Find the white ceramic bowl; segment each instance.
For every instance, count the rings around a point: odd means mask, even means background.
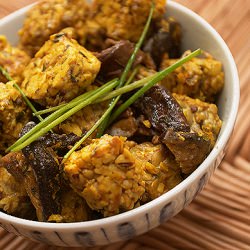
[[[185,206],[189,204],[202,189],[207,182],[217,166],[220,164],[225,152],[225,147],[232,132],[235,121],[238,108],[239,98],[239,83],[237,71],[233,58],[226,44],[220,36],[209,24],[196,14],[190,10],[170,0],[167,7],[167,14],[175,17],[182,24],[183,30],[183,50],[201,48],[209,52],[217,59],[222,61],[225,74],[225,86],[218,102],[220,116],[224,122],[216,144],[213,150],[201,165],[187,178],[181,183],[173,189],[160,197],[146,204],[131,211],[111,217],[88,222],[55,224],[56,223],[45,223],[30,221],[14,217],[0,212],[0,225],[8,231],[41,242],[62,246],[88,246],[103,245],[122,240],[126,240],[140,234],[144,233],[166,221],[181,211]],[[14,45],[18,40],[17,31],[21,26],[25,13],[30,7],[29,6],[14,13],[0,21],[0,34],[5,34]]]

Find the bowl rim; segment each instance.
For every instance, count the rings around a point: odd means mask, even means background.
[[[7,222],[24,226],[27,228],[31,227],[34,229],[44,229],[63,230],[80,229],[82,230],[87,229],[89,230],[94,228],[113,224],[119,221],[129,221],[133,218],[152,209],[158,205],[164,204],[169,200],[182,191],[186,189],[200,177],[205,173],[207,169],[219,155],[219,153],[223,150],[227,143],[233,130],[234,125],[236,120],[239,103],[240,93],[239,80],[237,68],[231,52],[223,39],[215,29],[206,21],[200,16],[193,11],[182,5],[171,0],[168,0],[167,7],[170,7],[179,11],[198,22],[210,32],[220,44],[224,51],[232,73],[233,88],[232,103],[234,103],[228,117],[228,121],[223,131],[217,140],[215,146],[204,161],[199,165],[195,171],[174,188],[157,198],[141,206],[117,215],[112,216],[95,220],[69,223],[53,223],[34,221],[20,218],[0,212],[0,218]],[[36,2],[20,9],[1,19],[0,22],[0,27],[11,21],[14,17],[24,15]]]

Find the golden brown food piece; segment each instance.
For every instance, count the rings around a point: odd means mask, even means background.
[[[25,78],[21,86],[27,96],[43,106],[54,106],[60,104],[60,103],[69,101],[85,91],[87,87],[91,85],[100,69],[100,62],[93,54],[81,46],[74,40],[69,38],[62,32],[51,37],[37,53],[35,57],[26,68],[24,72],[24,76]]]
[[[170,74],[162,81],[162,85],[172,92],[175,93],[189,96],[193,98],[197,98],[203,101],[213,102],[217,94],[222,90],[224,83],[224,74],[222,70],[222,63],[212,58],[208,54],[206,58],[194,58],[180,67]],[[163,59],[161,66],[161,70],[171,65],[177,61],[177,59]]]
[[[24,69],[29,62],[30,62],[30,58],[25,52],[20,49],[11,46],[8,42],[5,36],[0,36],[0,66],[5,69],[14,80],[20,85],[23,79],[23,73]],[[8,81],[0,72],[0,82],[4,82],[4,83],[8,82]]]
[[[211,144],[211,148],[213,148],[216,141],[222,125],[222,121],[220,119],[218,115],[218,110],[217,105],[204,102],[197,99],[193,99],[184,95],[173,94],[173,96],[177,101],[181,107],[186,118],[191,128],[191,131],[196,132],[200,136],[209,140]]]
[[[20,132],[23,127],[29,120],[31,116],[30,111],[23,99],[21,95],[13,86],[13,82],[9,82],[6,84],[0,83],[0,152],[6,150],[18,137]]]
[[[61,214],[51,215],[48,220],[49,222],[66,223],[76,222],[87,221],[89,218],[88,212],[89,209],[84,199],[77,194],[69,187],[68,186],[68,190],[64,191],[62,191],[61,204],[62,208],[61,209]]]
[[[23,49],[25,49],[32,57],[48,39],[49,40],[50,35],[54,34],[58,32],[62,29],[66,27],[74,27],[76,30],[83,25],[88,13],[89,7],[85,0],[43,0],[33,7],[29,11],[25,20],[22,28],[19,32],[20,38],[20,44]]]
[[[174,187],[182,181],[180,165],[176,162],[174,157],[169,150],[166,149],[162,144],[154,145],[149,142],[145,142],[132,147],[130,151],[132,155],[139,159],[143,162],[147,161],[153,165],[150,172],[153,176],[152,180],[146,182],[146,188],[145,186],[146,191],[142,199],[143,202],[147,202],[153,200]]]
[[[141,34],[147,20],[148,15],[151,7],[152,1],[150,0],[95,0],[91,8],[91,17],[87,21],[85,28],[85,35],[87,39],[87,42],[96,47],[102,48],[104,39],[108,37],[117,40],[129,40],[133,42],[137,42]],[[165,12],[166,4],[166,0],[156,0],[156,6],[153,18],[155,20],[161,19]]]
[[[85,199],[89,206],[93,209],[101,212],[106,216],[114,215],[120,212],[130,210],[139,205],[140,201],[145,202],[157,197],[169,189],[168,186],[173,185],[173,181],[168,184],[164,175],[161,171],[161,163],[165,158],[164,147],[160,145],[154,146],[151,144],[144,144],[139,146],[134,142],[128,141],[123,137],[105,135],[99,139],[94,139],[91,144],[72,154],[70,158],[66,161],[64,170],[72,188]],[[165,166],[166,172],[170,173]],[[162,181],[157,181],[158,178]]]
[[[24,217],[28,214],[30,213],[31,204],[28,196],[24,187],[20,182],[16,181],[14,177],[2,166],[0,166],[0,209],[1,209],[9,214],[14,215],[20,217]]]
[[[142,180],[144,174],[141,166],[137,168],[134,166],[138,164],[129,151],[129,149],[135,144],[129,145],[125,144],[125,138],[108,136],[107,135],[99,139],[95,139],[92,143],[81,150],[72,154],[70,158],[66,161],[64,170],[70,182],[71,187],[80,195],[84,198],[90,207],[101,212],[106,216],[117,214],[121,211],[129,210],[133,208],[145,191],[145,187],[139,184],[139,180]]]

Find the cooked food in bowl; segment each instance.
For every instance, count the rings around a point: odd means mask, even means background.
[[[155,5],[150,1],[93,1],[92,5],[84,1],[44,0],[31,8],[19,33],[20,41],[18,48],[13,47],[3,38],[4,44],[0,48],[1,83],[0,88],[0,148],[2,156],[0,162],[0,209],[4,212],[18,217],[46,222],[75,222],[93,220],[118,214],[140,206],[160,196],[176,186],[199,166],[207,156],[214,146],[222,124],[215,101],[224,84],[224,75],[221,63],[204,51],[199,58],[194,58],[200,51],[181,53],[182,29],[177,19],[165,17],[165,1],[157,1]]]

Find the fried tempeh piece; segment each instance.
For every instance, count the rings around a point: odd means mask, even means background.
[[[86,46],[91,48],[95,50],[100,50],[104,48],[104,42],[107,38],[111,38],[115,40],[128,40],[133,42],[137,42],[142,32],[146,22],[151,7],[152,1],[150,0],[124,0],[126,1],[118,0],[95,0],[92,5],[90,9],[91,13],[84,27],[85,31],[82,32],[85,38]],[[159,0],[155,2],[156,6],[155,11],[153,17],[153,22],[162,18],[165,12],[166,8],[166,0]]]
[[[50,216],[48,220],[49,222],[64,223],[87,221],[90,217],[90,210],[86,203],[84,199],[75,192],[68,186],[67,187],[63,187],[61,191],[61,213],[59,214],[54,214]]]
[[[67,134],[72,133],[73,133],[78,136],[82,136],[85,132],[91,129],[94,125],[101,117],[106,110],[108,106],[108,103],[104,102],[106,103],[95,104],[87,106],[78,112],[76,113],[60,124],[58,125],[57,129],[60,133],[62,132]],[[92,136],[93,137],[95,133],[93,133]]]
[[[31,202],[30,201],[29,197],[22,182],[17,181],[6,169],[5,167],[7,167],[4,160],[0,159],[0,209],[7,213],[18,217],[30,219],[34,219],[33,215],[34,216]]]
[[[73,27],[77,32],[81,26],[83,26],[88,14],[89,6],[85,0],[43,0],[31,8],[28,12],[27,16],[24,21],[24,24],[22,28],[19,32],[20,38],[20,46],[32,56],[38,51],[49,38],[51,34],[52,35],[67,27]]]
[[[214,59],[209,55],[207,53],[205,58],[194,58],[188,62],[184,64],[166,77],[161,83],[165,87],[172,92],[179,94],[186,95],[193,98],[197,98],[203,101],[214,102],[216,95],[220,93],[224,85],[224,74],[222,70],[222,63]],[[163,69],[171,65],[177,61],[177,59],[167,59],[162,60],[161,68]]]
[[[5,36],[0,35],[0,66],[5,69],[14,80],[20,85],[23,79],[23,72],[26,66],[30,61],[30,57],[22,50],[18,48],[11,46],[7,40]],[[8,79],[0,73],[0,82],[4,82],[4,83],[8,82]]]
[[[39,51],[24,71],[24,76],[25,78],[21,86],[27,96],[43,106],[55,106],[63,102],[66,102],[71,100],[85,91],[91,85],[100,69],[100,62],[93,54],[81,46],[73,39],[69,38],[62,32],[51,37]]]
[[[5,151],[18,137],[20,132],[23,127],[29,120],[31,116],[30,110],[24,101],[21,95],[14,87],[12,82],[5,83],[7,84],[0,83],[0,153]]]
[[[173,94],[173,96],[177,101],[181,107],[184,114],[191,128],[191,130],[204,137],[207,137],[211,143],[211,147],[214,147],[216,141],[222,125],[222,122],[219,117],[218,113],[218,109],[216,105],[204,102],[198,99],[194,99],[184,95]]]
[[[111,216],[120,212],[130,210],[137,206],[141,202],[147,202],[159,196],[181,181],[180,172],[180,170],[171,173],[170,166],[174,164],[164,163],[166,155],[164,145],[152,145],[151,143],[139,145],[132,141],[128,141],[123,137],[105,135],[99,139],[94,139],[90,144],[79,151],[73,153],[65,163],[64,171],[66,176],[69,180],[71,187],[80,195],[84,197],[90,208],[101,212],[106,216]],[[173,175],[175,180],[170,180]]]

